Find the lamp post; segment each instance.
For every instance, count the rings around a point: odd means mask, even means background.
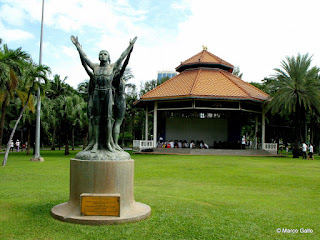
[[[38,78],[39,86],[37,90],[37,107],[36,124],[35,143],[35,153],[31,161],[44,161],[40,154],[40,115],[41,107],[40,88],[40,78]],[[40,44],[39,63],[40,66],[42,63],[42,49],[43,31],[43,27],[44,7],[44,0],[42,0],[42,10],[41,25]]]

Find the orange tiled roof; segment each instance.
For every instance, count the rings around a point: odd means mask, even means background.
[[[176,99],[188,97],[193,98],[201,97],[213,99],[238,99],[259,101],[261,102],[269,98],[269,95],[250,84],[244,81],[227,71],[219,69],[201,68],[193,69],[186,70],[174,77],[168,80],[142,96],[139,101],[145,101],[167,99]]]
[[[232,73],[232,71],[234,67],[233,65],[227,62],[211,53],[205,50],[204,50],[199,53],[181,63],[176,69],[179,72],[180,69],[184,70],[183,66],[186,66],[202,64],[208,64],[221,65],[226,66]]]

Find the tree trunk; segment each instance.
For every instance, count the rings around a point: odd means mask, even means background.
[[[308,131],[307,120],[307,116],[306,111],[303,107],[301,110],[301,114],[303,119],[304,126],[303,127],[303,138],[302,138],[305,143],[307,143],[308,139]]]
[[[52,143],[51,150],[55,150],[55,144],[56,130],[56,126],[54,126],[53,132]]]
[[[7,162],[8,155],[10,150],[10,143],[13,138],[15,132],[19,122],[20,121],[27,106],[28,100],[29,102],[30,93],[31,92],[29,92],[27,100],[25,104],[25,105],[21,111],[19,116],[15,124],[8,141],[6,150],[4,158],[2,165],[3,166],[5,166]]]
[[[310,142],[313,146],[314,144],[314,130],[313,115],[311,111],[310,116]]]
[[[61,135],[59,133],[58,137],[59,141],[58,139],[58,147],[60,151],[61,149]]]
[[[299,158],[299,140],[301,140],[301,136],[300,121],[300,107],[298,101],[296,104],[295,121],[295,144],[293,152],[293,158]]]
[[[30,149],[31,137],[31,130],[30,126],[28,126],[27,135],[27,143],[28,143],[26,147],[27,147],[27,154],[29,157],[30,153]]]
[[[5,98],[2,104],[1,114],[0,127],[0,151],[2,147],[2,143],[3,133],[5,120],[6,106],[6,98]]]
[[[69,155],[69,135],[67,130],[66,135],[66,140],[65,151],[65,155]]]
[[[73,126],[72,133],[72,151],[74,151],[74,128]]]

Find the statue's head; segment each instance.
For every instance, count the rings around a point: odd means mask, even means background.
[[[99,53],[99,59],[100,61],[104,61],[108,63],[109,64],[111,62],[109,53],[107,53],[109,52],[105,50],[101,50]]]

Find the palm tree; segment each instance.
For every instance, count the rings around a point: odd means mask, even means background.
[[[232,75],[233,74],[241,79],[242,79],[243,73],[240,72],[240,68],[241,67],[237,66],[233,69]]]
[[[51,143],[51,150],[55,150],[55,143],[56,131],[57,127],[59,124],[59,119],[57,115],[56,105],[56,101],[50,99],[46,96],[42,98],[41,99],[41,105],[42,103],[41,112],[41,127],[42,127]]]
[[[77,90],[80,94],[87,95],[88,93],[89,80],[86,80],[78,84],[77,89]]]
[[[3,132],[5,120],[7,106],[9,105],[11,99],[15,98],[16,89],[17,91],[19,81],[18,80],[21,74],[22,68],[24,62],[30,59],[30,55],[20,49],[12,50],[8,48],[7,44],[3,44],[3,48],[0,48],[0,98],[1,108],[0,131],[0,149],[2,145]]]
[[[66,77],[62,80],[60,76],[60,75],[55,74],[53,79],[51,80],[50,81],[50,87],[47,91],[46,95],[48,99],[43,103],[48,105],[48,108],[47,108],[43,110],[44,114],[43,118],[45,123],[51,126],[53,130],[52,135],[51,141],[52,147],[51,145],[51,150],[55,150],[56,134],[61,121],[59,117],[58,116],[58,112],[60,109],[60,103],[58,100],[60,96],[73,94],[74,93],[70,91],[70,86],[66,83],[67,77]],[[49,130],[49,126],[45,129]]]
[[[79,96],[77,94],[73,94],[73,95],[64,96],[60,96],[57,100],[59,103],[60,109],[58,113],[58,117],[60,118],[61,122],[62,129],[62,134],[64,134],[65,143],[66,143],[65,151],[65,155],[69,155],[69,146],[70,134],[72,137],[73,140],[74,138],[74,130],[76,126],[78,126],[82,127],[82,123],[84,122],[83,118],[86,117],[86,113],[84,113],[84,109],[86,109],[85,103],[83,99]]]
[[[16,129],[20,121],[27,106],[30,106],[30,108],[34,107],[34,103],[29,100],[33,98],[33,97],[32,93],[36,91],[39,87],[41,87],[39,82],[38,79],[41,79],[47,82],[47,78],[46,74],[50,73],[50,68],[44,65],[37,65],[31,62],[25,62],[22,75],[24,82],[25,91],[20,93],[20,100],[21,98],[23,108],[21,109],[20,114],[18,118],[12,131],[8,141],[4,159],[2,165],[3,166],[7,165],[6,164],[10,148],[10,143],[14,135]]]
[[[67,79],[67,77],[66,77],[62,80],[60,76],[61,75],[55,74],[52,80],[50,80],[50,88],[47,90],[46,95],[49,99],[55,99],[61,95],[63,95],[67,92],[68,88],[68,84],[65,82]]]
[[[313,109],[320,111],[320,93],[319,68],[311,66],[312,57],[307,54],[303,55],[298,54],[298,57],[286,57],[286,59],[281,62],[281,69],[279,68],[274,69],[276,72],[274,81],[270,81],[269,86],[268,86],[273,94],[272,99],[267,105],[267,110],[271,109],[271,113],[280,113],[282,116],[294,113],[295,117],[295,127],[296,149],[298,146],[298,141],[302,140],[301,133],[301,125],[306,122],[307,112]]]
[[[26,147],[26,151],[27,155],[30,155],[30,151],[31,135],[31,130],[33,129],[33,125],[32,125],[35,121],[36,120],[36,116],[33,111],[27,108],[24,113],[21,120],[23,125],[27,132],[26,142],[28,143]],[[34,103],[34,107],[33,108],[35,109],[36,100]],[[43,106],[42,110],[44,108]],[[40,122],[43,123],[43,122],[44,121]]]

